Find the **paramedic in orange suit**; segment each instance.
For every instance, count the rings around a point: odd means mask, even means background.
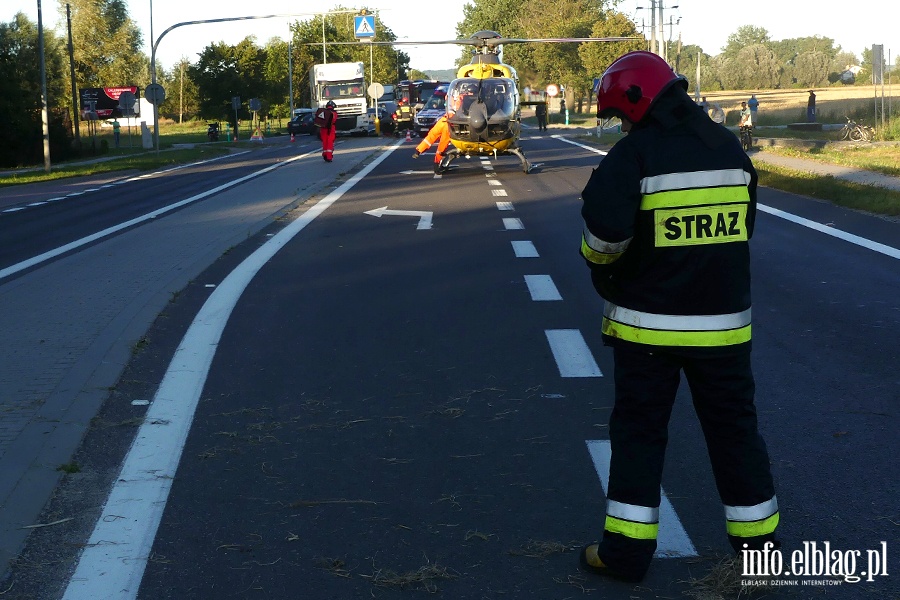
[[[449,119],[453,116],[454,112],[449,112],[436,121],[424,139],[418,144],[412,158],[418,158],[424,152],[437,140],[439,140],[435,155],[434,164],[434,172],[436,176],[440,176],[443,171],[441,164],[450,141],[450,134]]]

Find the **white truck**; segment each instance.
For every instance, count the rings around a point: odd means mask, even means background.
[[[314,64],[310,69],[309,75],[311,103],[314,108],[324,107],[328,101],[334,101],[338,116],[337,131],[355,135],[367,135],[369,130],[369,117],[367,113],[367,102],[363,62],[346,62],[342,63]]]

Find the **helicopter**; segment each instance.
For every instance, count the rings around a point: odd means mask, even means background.
[[[518,76],[514,67],[500,61],[500,52],[504,44],[531,43],[627,42],[643,38],[625,37],[578,38],[504,38],[496,31],[482,30],[468,38],[439,41],[374,41],[365,43],[388,45],[456,44],[474,46],[471,62],[458,68],[456,77],[447,88],[446,104],[449,120],[451,145],[441,163],[442,168],[448,168],[452,162],[461,156],[468,158],[485,156],[495,158],[502,155],[513,155],[519,158],[523,172],[527,174],[534,168],[518,144],[521,134],[521,109],[518,91]]]

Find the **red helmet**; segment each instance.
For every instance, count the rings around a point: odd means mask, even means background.
[[[645,51],[632,51],[616,59],[604,73],[599,83],[597,99],[597,116],[604,119],[613,116],[623,117],[634,123],[641,121],[649,111],[654,101],[675,82],[681,83],[686,91],[688,86],[685,78],[676,74],[664,59],[655,54]]]

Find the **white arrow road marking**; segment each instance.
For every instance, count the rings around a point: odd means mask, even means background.
[[[664,558],[697,556],[696,550],[677,516],[670,502],[661,487],[661,503],[659,509],[659,531],[655,556]],[[611,454],[610,442],[606,440],[586,440],[587,446],[605,494],[608,493],[609,473]]]
[[[368,211],[365,211],[365,213],[379,218],[383,215],[404,216],[417,216],[420,218],[416,229],[432,229],[432,211],[410,211],[389,209],[385,206],[380,208]]]

